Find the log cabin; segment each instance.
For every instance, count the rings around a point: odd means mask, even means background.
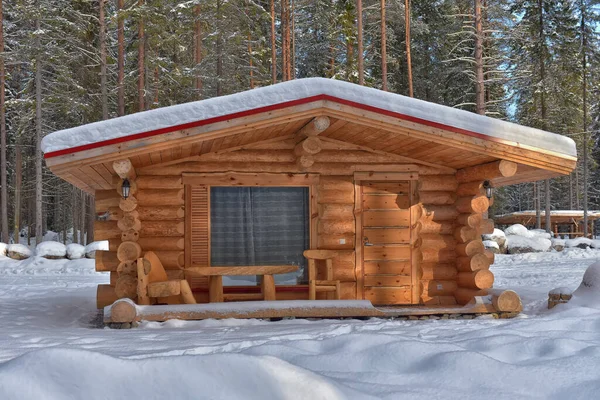
[[[255,304],[254,312],[226,314],[249,316],[357,316],[365,303],[372,307],[363,315],[376,315],[385,309],[420,310],[425,314],[436,308],[463,309],[466,304],[478,304],[488,311],[515,311],[520,300],[493,291],[492,254],[485,251],[480,235],[493,231],[493,221],[487,219],[487,210],[493,200],[493,188],[569,174],[577,164],[575,142],[563,136],[395,94],[330,79],[310,78],[291,81],[226,96],[157,109],[51,133],[41,143],[47,165],[54,174],[95,196],[96,212],[103,217],[95,223],[95,239],[109,241],[108,250],[96,254],[96,270],[110,272],[110,284],[98,286],[97,304],[100,309],[122,298],[149,308],[182,303],[174,314],[163,308],[160,315],[146,318],[162,319],[167,315],[183,318],[215,317],[218,308],[200,310],[215,303],[228,310]],[[301,305],[327,300],[329,315]],[[269,310],[255,305],[262,300],[273,300]],[[183,312],[188,305],[198,312]]]

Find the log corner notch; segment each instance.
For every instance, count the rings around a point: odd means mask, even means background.
[[[122,184],[123,180],[128,179],[131,187],[130,196],[126,199],[121,198],[119,205],[121,212],[117,225],[121,232],[121,242],[117,249],[117,257],[119,265],[113,270],[111,268],[111,274],[117,274],[114,286],[115,293],[117,298],[122,299],[126,298],[134,301],[137,300],[137,259],[141,257],[142,253],[141,245],[138,242],[141,223],[137,209],[137,202],[133,195],[137,191],[136,178],[136,172],[129,158],[113,162],[113,168],[119,177],[114,179],[117,192],[122,195]]]
[[[313,165],[315,161],[313,156],[322,150],[322,145],[320,140],[317,136],[326,130],[330,125],[330,119],[326,116],[320,116],[314,118],[299,130],[297,134],[300,137],[304,139],[298,143],[294,149],[294,153],[297,157],[296,162],[299,167],[304,170],[307,169]]]
[[[458,182],[456,207],[459,214],[454,235],[458,243],[456,247],[458,276],[457,282],[458,286],[454,294],[457,303],[464,305],[468,303],[476,297],[486,295],[493,286],[494,278],[489,269],[494,260],[488,257],[482,241],[481,235],[493,232],[494,226],[493,221],[487,219],[487,210],[492,203],[492,199],[488,199],[485,193],[484,182],[503,177],[511,177],[515,175],[518,167],[516,163],[504,160],[489,163],[465,168],[457,171],[456,178]],[[514,298],[510,293],[504,297]]]

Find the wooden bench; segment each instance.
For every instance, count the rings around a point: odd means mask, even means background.
[[[278,274],[292,273],[298,271],[298,266],[290,265],[278,265],[274,266],[223,266],[201,267],[191,267],[186,269],[186,273],[189,273],[208,277],[209,285],[209,302],[222,302],[226,300],[264,300],[269,301],[276,300],[275,288],[275,284],[273,275]],[[261,293],[239,294],[228,294],[226,299],[223,293],[223,289],[222,276],[254,276],[256,275],[261,276]]]

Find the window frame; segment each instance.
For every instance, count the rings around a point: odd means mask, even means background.
[[[191,258],[192,249],[191,234],[191,191],[193,186],[202,186],[208,189],[208,267],[211,263],[210,256],[211,251],[210,228],[211,224],[210,217],[210,187],[240,187],[244,186],[267,187],[307,187],[309,192],[309,249],[316,249],[318,241],[318,188],[320,175],[309,173],[302,174],[282,173],[252,173],[229,172],[225,173],[182,173],[182,179],[185,189],[185,269],[192,267]]]

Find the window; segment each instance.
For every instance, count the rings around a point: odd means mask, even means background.
[[[275,281],[279,284],[294,284],[306,282],[304,251],[309,248],[310,219],[309,214],[309,187],[210,187],[211,252],[211,266],[267,265],[278,265],[291,264],[300,266],[298,273],[275,275]],[[243,276],[224,277],[224,284],[233,285],[241,285],[256,284],[258,280]]]

